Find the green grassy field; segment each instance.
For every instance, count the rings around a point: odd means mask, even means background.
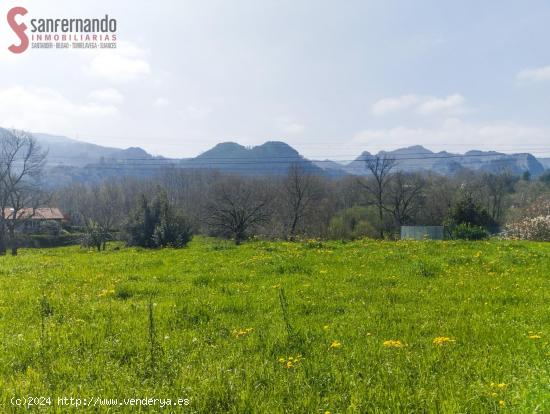
[[[187,407],[167,407],[164,412],[301,413],[428,412],[461,413],[509,412],[550,413],[550,244],[519,242],[306,242],[302,243],[252,242],[241,246],[197,237],[186,249],[151,251],[121,248],[99,253],[74,247],[44,250],[22,250],[19,257],[0,258],[0,324],[2,335],[0,358],[0,412],[22,412],[10,402],[13,396],[50,396],[52,406],[32,407],[33,412],[107,412],[109,408],[57,406],[57,397],[102,398],[189,398]],[[159,407],[118,406],[109,412],[163,412]]]

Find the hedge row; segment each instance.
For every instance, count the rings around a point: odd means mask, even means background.
[[[72,234],[50,235],[39,234],[33,235],[22,234],[17,236],[17,243],[19,247],[36,248],[40,248],[59,247],[79,244],[83,234]]]

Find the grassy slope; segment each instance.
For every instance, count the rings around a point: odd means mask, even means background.
[[[237,247],[218,241],[197,239],[185,250],[141,251],[129,248],[98,253],[74,248],[23,250],[18,258],[0,258],[0,324],[2,335],[0,358],[0,412],[10,412],[9,400],[13,394],[71,396],[192,398],[188,412],[421,412],[534,412],[550,412],[550,359],[547,339],[550,335],[550,244],[498,242],[429,242],[279,243],[256,242]],[[154,364],[151,360],[147,299],[154,294],[155,343]],[[281,310],[278,287],[283,286],[288,304],[288,318],[295,334],[289,338]],[[448,336],[456,341],[440,348],[431,343],[437,336]],[[299,356],[304,358],[289,370],[278,359]],[[404,348],[386,348],[383,340],[401,340]],[[542,339],[529,339],[530,330]],[[342,346],[329,347],[336,339]],[[45,314],[43,336],[41,313]],[[490,383],[506,383],[500,388]]]

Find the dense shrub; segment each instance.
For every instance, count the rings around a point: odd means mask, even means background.
[[[480,226],[472,225],[468,223],[462,223],[452,228],[452,235],[453,239],[470,240],[482,240],[488,238],[489,234],[487,230]]]
[[[131,213],[128,221],[125,227],[125,238],[128,245],[133,246],[138,246],[150,248],[165,247],[184,247],[192,238],[192,229],[189,220],[179,211],[169,204],[167,194],[163,191],[159,191],[155,197],[151,200],[143,194],[137,205]]]
[[[40,229],[43,234],[47,234],[53,236],[59,236],[62,230],[62,226],[60,223],[53,221],[46,221],[46,222],[42,224]]]
[[[156,246],[185,247],[192,237],[191,227],[187,218],[177,211],[171,211],[170,214],[162,214],[159,222],[154,229],[153,240]]]
[[[79,234],[62,234],[57,235],[37,234],[36,235],[26,234],[20,234],[17,238],[17,244],[19,247],[38,248],[46,248],[67,246],[78,244],[82,236]]]
[[[491,216],[487,210],[476,203],[471,195],[468,195],[461,198],[452,208],[449,213],[447,223],[454,235],[455,227],[462,225],[470,225],[468,226],[462,226],[459,231],[468,233],[469,232],[478,233],[477,227],[492,233],[498,231],[498,224]]]
[[[329,237],[333,239],[337,239],[352,240],[364,237],[377,237],[377,232],[376,227],[372,224],[375,220],[372,213],[368,208],[356,206],[344,210],[338,214],[330,221],[329,230]]]
[[[111,235],[107,229],[106,229],[98,223],[92,220],[89,220],[86,225],[83,235],[81,239],[81,245],[84,247],[91,247],[95,248],[99,251],[102,247],[105,251],[107,241],[111,240]]]

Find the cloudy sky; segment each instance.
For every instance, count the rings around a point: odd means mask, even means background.
[[[284,140],[308,157],[350,160],[364,150],[374,151],[420,144],[434,150],[494,149],[506,152],[528,152],[550,156],[550,24],[550,3],[546,0],[474,0],[452,1],[430,0],[355,0],[339,1],[309,0],[160,0],[153,2],[123,0],[68,1],[0,0],[0,126],[71,136],[81,140],[119,147],[140,146],[153,153],[169,156],[194,156],[221,141],[235,141],[245,145],[257,145],[269,140]],[[4,19],[8,10],[14,6],[25,6],[33,17],[101,17],[106,13],[118,19],[119,49],[103,51],[31,50],[16,56],[6,50],[11,43],[19,43]]]

